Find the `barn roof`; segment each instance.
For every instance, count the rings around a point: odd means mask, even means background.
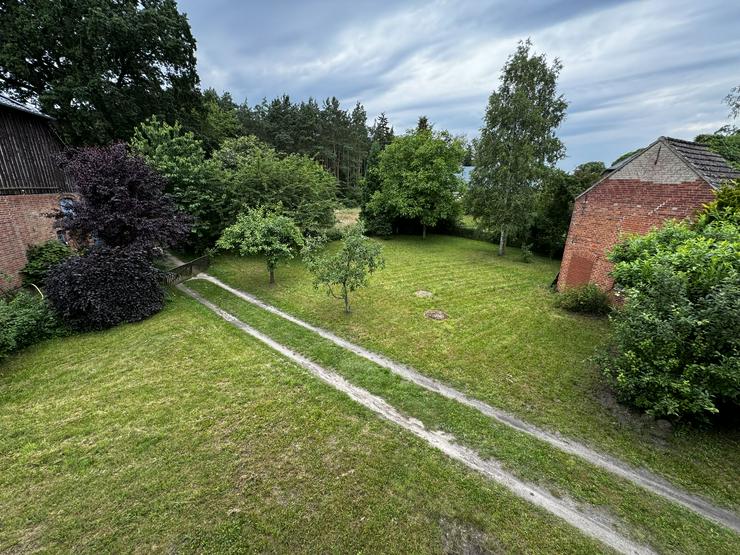
[[[729,165],[727,161],[720,155],[711,150],[706,146],[699,143],[662,136],[646,147],[636,151],[630,156],[606,169],[595,183],[575,197],[576,199],[586,194],[617,171],[632,162],[657,143],[665,144],[701,178],[707,182],[712,188],[718,189],[724,181],[740,179],[740,172]]]
[[[0,95],[0,106],[20,111],[36,116],[51,120],[51,117],[31,107],[27,106],[1,94]]]
[[[722,156],[709,149],[707,146],[698,143],[667,137],[661,137],[660,140],[667,144],[688,164],[702,177],[711,185],[716,188],[720,186],[724,181],[740,179],[740,171],[732,168]]]

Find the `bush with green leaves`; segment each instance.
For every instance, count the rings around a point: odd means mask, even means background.
[[[83,256],[71,257],[49,271],[45,285],[45,290],[51,305],[62,320],[74,329],[85,331],[106,329],[122,323],[140,321],[160,311],[164,305],[164,291],[160,284],[161,274],[144,253],[131,248],[96,246]]]
[[[40,294],[22,291],[9,298],[0,298],[0,361],[12,352],[43,340],[63,333],[63,329],[50,307]]]
[[[566,289],[558,294],[556,301],[557,306],[564,309],[573,312],[601,316],[608,314],[611,310],[610,300],[607,294],[594,284],[590,284]]]
[[[528,244],[522,243],[520,248],[521,258],[523,262],[527,263],[531,263],[534,259],[534,255],[532,251],[532,244]]]
[[[227,179],[232,196],[232,213],[229,223],[233,222],[236,215],[246,207],[281,207],[281,212],[292,219],[304,233],[319,233],[335,224],[334,210],[336,203],[336,178],[310,157],[297,154],[283,155],[251,135],[234,139],[227,139],[213,155]]]
[[[461,141],[445,131],[435,132],[428,128],[417,130],[396,138],[379,154],[377,166],[368,171],[365,186],[375,189],[363,210],[363,218],[372,232],[379,235],[388,234],[392,230],[394,221],[400,218],[412,221],[419,225],[424,238],[428,227],[433,227],[446,220],[455,221],[459,215],[460,205],[458,198],[462,193],[463,183],[460,177],[461,166],[465,151]]]
[[[610,346],[597,358],[601,367],[614,386],[619,398],[657,417],[707,420],[721,411],[734,412],[740,407],[740,251],[740,226],[733,222],[720,219],[697,225],[670,222],[644,236],[632,237],[616,246],[609,257],[615,264],[613,273],[616,283],[625,289],[627,303],[612,317],[613,335]]]
[[[25,267],[21,270],[21,274],[24,284],[28,285],[32,284],[41,287],[49,270],[74,254],[74,251],[68,246],[57,240],[52,239],[43,243],[29,246],[26,253],[27,261]]]
[[[270,285],[275,283],[274,272],[276,267],[280,262],[294,257],[304,245],[304,240],[300,230],[292,219],[284,215],[261,208],[256,208],[239,215],[236,222],[225,229],[216,244],[217,248],[227,250],[237,250],[242,256],[255,255],[264,255],[269,275]]]
[[[335,251],[330,247],[326,251],[324,241],[319,238],[309,239],[304,250],[304,259],[309,270],[314,276],[314,287],[325,287],[329,295],[335,298],[343,300],[345,313],[350,313],[350,293],[361,287],[367,286],[369,275],[379,269],[384,267],[384,260],[382,256],[382,247],[376,242],[365,236],[362,224],[356,224],[345,229],[339,248]]]
[[[154,169],[167,180],[166,191],[173,199],[179,209],[191,215],[194,220],[187,241],[189,245],[199,251],[212,246],[225,226],[233,220],[235,213],[233,206],[234,198],[226,175],[216,161],[208,158],[202,142],[194,137],[193,132],[184,132],[179,124],[172,125],[153,117],[137,126],[130,142],[132,150],[146,161],[148,165]]]

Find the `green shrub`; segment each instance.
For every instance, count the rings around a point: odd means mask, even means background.
[[[62,329],[46,301],[38,294],[22,291],[9,299],[0,299],[0,360],[15,351],[50,337],[60,334]]]
[[[534,257],[532,250],[532,244],[525,244],[523,243],[520,248],[522,261],[526,263],[531,263]]]
[[[40,244],[29,246],[26,253],[27,259],[27,263],[21,272],[23,283],[27,285],[34,284],[38,286],[42,286],[49,269],[55,266],[73,254],[73,250],[69,247],[56,240],[53,239]]]
[[[595,315],[604,315],[610,312],[611,308],[608,295],[597,286],[593,284],[588,284],[584,286],[571,288],[565,290],[559,294],[556,303],[559,307],[569,311],[574,312]]]
[[[694,227],[684,223],[668,223],[662,228],[640,237],[634,237],[616,246],[609,259],[615,263],[613,274],[617,283],[626,289],[626,305],[613,316],[613,337],[610,345],[597,359],[621,400],[628,402],[657,417],[706,420],[721,410],[736,411],[740,405],[740,255],[740,226],[729,221],[718,220]]]

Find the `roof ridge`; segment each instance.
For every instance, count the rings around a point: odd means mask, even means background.
[[[0,106],[4,106],[8,108],[13,109],[50,120],[55,119],[50,116],[33,107],[20,102],[4,94],[0,93]]]

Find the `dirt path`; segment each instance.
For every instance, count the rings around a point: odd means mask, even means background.
[[[560,450],[576,456],[684,507],[714,522],[740,533],[740,517],[731,511],[716,506],[704,499],[673,486],[665,480],[645,469],[637,469],[613,457],[598,452],[583,444],[554,434],[523,421],[515,416],[469,396],[435,379],[428,377],[409,367],[398,363],[384,356],[366,349],[319,327],[310,324],[275,307],[241,290],[231,287],[220,280],[208,274],[200,274],[194,278],[209,281],[240,298],[271,313],[275,314],[391,371],[395,374],[421,387],[473,408],[505,425],[543,441]]]
[[[596,519],[577,507],[575,503],[553,496],[536,486],[523,481],[504,471],[495,461],[485,460],[472,450],[458,444],[447,434],[427,429],[421,422],[402,414],[384,400],[349,382],[341,376],[315,363],[248,325],[204,298],[181,283],[177,288],[198,301],[222,318],[242,331],[264,343],[334,388],[344,393],[356,402],[364,406],[383,418],[392,422],[417,436],[432,446],[471,469],[502,485],[518,496],[566,521],[586,535],[597,540],[621,553],[630,554],[643,554],[654,553],[648,548],[638,544],[617,532],[602,516]]]

